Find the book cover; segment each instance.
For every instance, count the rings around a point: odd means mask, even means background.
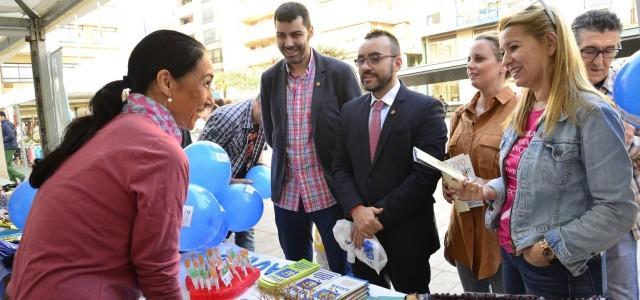
[[[441,172],[443,179],[448,186],[453,187],[459,186],[465,179],[465,177],[463,173],[434,157],[430,155],[416,147],[413,147],[413,157],[414,161],[421,164],[435,169]]]
[[[443,162],[451,167],[459,171],[467,178],[471,180],[476,180],[475,172],[474,171],[470,157],[468,154],[459,154]],[[461,201],[454,196],[454,205],[458,213],[466,212],[475,207],[480,207],[484,206],[483,201]]]
[[[345,275],[328,282],[317,288],[314,294],[314,299],[334,299],[338,300],[343,299],[351,299],[351,296],[360,296],[360,294],[365,294],[368,286],[368,282],[348,275]]]
[[[313,263],[303,259],[299,261],[288,265],[265,276],[261,276],[258,282],[259,287],[267,289],[271,289],[288,285],[316,271],[320,268],[320,264]]]
[[[313,295],[313,292],[320,286],[337,278],[341,277],[341,275],[337,273],[322,269],[321,269],[299,280],[285,290],[285,296],[292,299],[306,299],[305,295]]]

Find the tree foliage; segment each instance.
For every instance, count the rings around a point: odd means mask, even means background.
[[[235,72],[223,72],[215,74],[214,79],[214,83],[215,89],[221,91],[226,100],[228,88],[233,88],[246,91],[249,90],[259,90],[259,74],[254,70],[250,69],[246,69],[241,71]]]
[[[337,59],[342,60],[346,59],[348,54],[344,49],[332,47],[330,46],[320,45],[317,49],[318,52],[326,56],[332,57]]]

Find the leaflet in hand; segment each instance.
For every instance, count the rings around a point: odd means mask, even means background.
[[[448,186],[453,187],[459,186],[465,179],[464,174],[460,171],[421,150],[414,146],[413,151],[413,157],[415,162],[422,164],[426,166],[431,167],[441,172],[443,179]]]
[[[471,161],[469,154],[460,154],[456,156],[449,159],[443,162],[451,167],[459,171],[467,178],[471,180],[476,180],[475,173]],[[458,213],[466,212],[475,207],[481,207],[484,205],[482,201],[461,201],[455,197],[454,198],[455,201],[454,205]]]

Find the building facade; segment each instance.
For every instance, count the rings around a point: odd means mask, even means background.
[[[399,73],[399,77],[412,88],[421,92],[437,97],[441,97],[452,104],[459,104],[469,102],[475,91],[467,77],[466,70],[466,62],[470,46],[477,35],[487,31],[496,30],[498,20],[502,17],[524,8],[532,2],[528,0],[454,0],[450,1],[452,5],[439,5],[440,1],[427,0],[421,21],[412,27],[423,34],[421,40],[423,47],[423,64],[416,66],[407,66]],[[622,34],[623,44],[623,50],[620,56],[627,56],[640,49],[640,32],[638,26],[636,0],[585,0],[573,1],[547,0],[547,4],[555,6],[569,25],[576,16],[585,11],[595,9],[608,9],[616,13],[620,18],[624,26],[624,30]]]

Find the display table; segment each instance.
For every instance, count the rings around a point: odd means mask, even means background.
[[[262,275],[268,274],[276,270],[293,262],[282,259],[260,254],[258,253],[250,252],[250,256],[251,264],[260,270]],[[369,284],[369,293],[370,297],[381,297],[384,299],[404,299],[405,294],[394,291],[371,284]],[[184,265],[185,259],[190,258],[195,254],[192,252],[186,252],[181,254],[180,271],[179,279],[183,295],[183,299],[190,299],[189,294],[185,286],[186,271]],[[241,296],[237,299],[259,299],[262,294],[256,283],[254,285]],[[236,246],[231,244],[226,243],[219,246],[220,253],[225,253],[229,247],[234,247],[235,250],[240,249]]]

